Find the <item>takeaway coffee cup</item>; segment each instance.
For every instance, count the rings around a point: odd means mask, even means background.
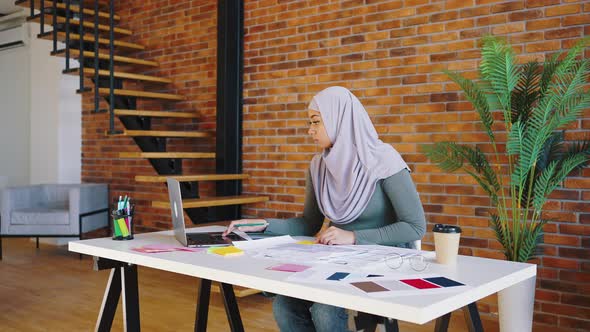
[[[437,264],[438,263],[443,264],[455,264],[457,259],[460,238],[461,230],[460,226],[440,224],[436,224],[433,229]]]

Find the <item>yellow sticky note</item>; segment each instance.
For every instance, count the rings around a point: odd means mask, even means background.
[[[225,256],[235,256],[244,254],[243,250],[233,246],[228,246],[226,247],[221,247],[215,248],[210,250],[210,252],[220,255]]]
[[[117,224],[118,224],[122,234],[125,237],[129,236],[129,232],[126,224],[124,219],[122,218],[116,220]]]
[[[300,241],[295,244],[308,245],[313,245],[318,243],[312,240],[302,240],[304,241]]]

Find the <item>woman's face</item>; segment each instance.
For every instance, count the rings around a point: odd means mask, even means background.
[[[309,123],[310,127],[307,133],[311,136],[315,143],[323,149],[331,148],[332,144],[329,138],[319,111],[308,109]]]

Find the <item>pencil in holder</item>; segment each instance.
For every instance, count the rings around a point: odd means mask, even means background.
[[[112,210],[111,215],[113,236],[113,240],[129,240],[133,239],[133,233],[134,225],[133,221],[134,209],[134,205],[131,205],[129,209],[116,210]]]

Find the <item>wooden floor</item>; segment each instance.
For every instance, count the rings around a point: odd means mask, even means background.
[[[35,249],[35,243],[27,239],[15,238],[4,238],[3,243],[4,258],[0,263],[0,331],[93,331],[109,271],[92,271],[92,260],[89,256],[79,260],[77,254],[69,253],[66,246],[59,247],[41,243],[40,249]],[[143,331],[190,331],[194,329],[195,308],[198,280],[195,278],[139,267],[139,283],[141,326]],[[238,300],[240,310],[246,331],[279,331],[272,315],[271,299],[260,295],[252,295]],[[209,331],[229,331],[222,302],[218,294],[212,293],[209,317]],[[434,331],[434,322],[422,326],[404,323],[400,323],[400,330],[421,332]],[[455,312],[451,321],[449,331],[466,331],[461,312]],[[112,331],[122,331],[122,312],[118,309]],[[484,321],[485,331],[498,331],[497,323],[492,321]]]

